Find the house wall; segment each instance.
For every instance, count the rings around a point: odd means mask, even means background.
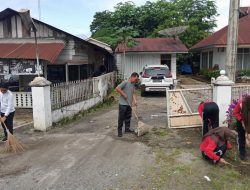
[[[122,75],[123,75],[124,72],[124,76],[125,80],[127,78],[134,72],[140,73],[145,65],[157,65],[161,64],[161,55],[164,53],[126,53],[125,56],[125,68],[123,64],[122,64],[124,61],[124,57],[122,53],[118,54],[116,54],[116,58],[118,73]],[[171,72],[173,76],[174,79],[176,79],[176,54],[174,53],[172,54],[171,55],[171,65],[170,63],[171,68]]]
[[[238,48],[237,59],[236,66],[236,70],[249,69],[250,67],[250,49],[248,48]],[[226,68],[226,47],[222,48],[218,48],[208,49],[200,53],[205,52],[213,51],[213,66],[218,63],[220,71],[221,70],[225,70]],[[202,55],[200,58],[200,66],[201,70],[202,68],[205,69],[202,66]]]
[[[218,48],[213,48],[213,67],[215,64],[219,65],[219,69],[221,70],[225,70],[226,68],[226,48],[224,48],[224,51],[219,50],[218,52]]]
[[[126,53],[125,56],[125,69],[123,66],[123,54],[116,54],[118,72],[121,74],[125,73],[124,74],[124,78],[128,78],[131,74],[131,73],[135,72],[140,73],[145,65],[154,65],[161,64],[161,61],[160,54],[155,54],[137,53]]]
[[[72,60],[72,56],[75,55],[75,41],[73,40],[69,40],[68,43],[65,44],[65,46],[55,61],[54,65],[55,64],[66,64],[68,60]]]
[[[70,77],[68,76],[74,76],[78,73],[79,77],[77,80],[85,78],[89,78],[92,74],[95,68],[97,68],[107,60],[106,56],[109,55],[104,49],[97,47],[66,33],[66,32],[61,31],[54,28],[38,21],[34,21],[37,28],[36,36],[39,44],[44,42],[48,43],[59,42],[65,42],[65,46],[53,64],[54,65],[65,65],[66,81],[68,81]],[[0,21],[0,43],[25,43],[30,42],[34,43],[34,32],[26,29],[21,20],[21,17],[17,14]],[[71,77],[71,80],[73,80],[78,77]],[[45,71],[46,76],[48,71]],[[52,63],[45,63],[49,65]]]
[[[34,36],[34,32],[27,30],[21,21],[21,17],[18,15],[13,15],[13,16],[4,20],[0,21],[0,38],[25,38],[29,37],[33,38]],[[46,25],[41,23],[35,22],[35,24],[37,28],[37,35],[38,39],[39,37],[46,38],[46,37],[61,38],[66,37],[66,35],[62,32],[54,30],[53,30]]]

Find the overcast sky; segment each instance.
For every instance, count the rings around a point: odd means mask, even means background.
[[[70,33],[74,35],[81,35],[83,34],[89,38],[90,34],[89,27],[93,19],[95,12],[101,11],[108,10],[112,11],[115,5],[120,2],[125,2],[129,0],[40,0],[41,14],[41,21],[42,21],[55,27]],[[18,11],[22,8],[30,9],[32,18],[39,19],[38,6],[38,0],[1,0],[0,7],[0,11],[1,11],[7,8],[11,8]],[[218,27],[215,29],[217,30],[227,25],[228,21],[229,4],[230,0],[215,0],[218,8],[218,12],[220,15],[217,19],[217,23]],[[137,6],[144,4],[148,0],[132,0]],[[240,6],[250,6],[250,0],[241,0]],[[157,0],[151,0],[151,2],[155,2]]]

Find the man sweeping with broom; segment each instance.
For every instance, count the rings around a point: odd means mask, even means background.
[[[12,92],[9,90],[7,89],[9,88],[7,83],[1,83],[0,86],[0,104],[1,118],[1,122],[4,132],[4,137],[1,141],[6,142],[8,137],[8,133],[5,127],[6,126],[10,133],[13,134],[13,120],[15,112],[13,96]]]
[[[0,118],[2,126],[4,130],[4,135],[5,135],[2,141],[6,143],[5,144],[4,152],[15,152],[23,151],[24,149],[23,145],[13,136],[13,120],[15,112],[14,104],[13,101],[13,97],[12,93],[8,90],[8,84],[6,83],[1,83],[0,86],[0,106],[1,116]]]
[[[134,99],[134,104],[136,104],[135,93],[134,94],[135,88],[134,84],[138,82],[139,77],[138,73],[135,72],[131,74],[130,78],[126,81],[124,81],[116,87],[116,91],[120,94],[119,105],[118,127],[118,137],[122,137],[122,129],[124,121],[125,123],[125,133],[130,133],[134,132],[134,131],[130,129],[130,124],[132,113],[132,109],[131,107]]]

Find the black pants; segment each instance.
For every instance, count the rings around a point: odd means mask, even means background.
[[[246,145],[245,131],[243,127],[242,128],[242,124],[240,120],[239,122],[237,119],[237,124],[238,140],[238,148],[241,155],[245,155],[245,143]]]
[[[209,120],[211,121],[211,125],[213,129],[217,127],[219,127],[219,109],[218,105],[214,102],[208,102],[210,103],[205,103],[204,109],[203,112],[203,130],[202,134],[203,136],[208,132],[209,128],[208,123],[209,125]]]
[[[13,120],[15,112],[11,112],[7,117],[5,121],[6,122],[4,122],[8,129],[11,134],[13,134]],[[1,122],[2,126],[2,129],[3,127],[5,137],[7,137],[7,132],[3,124]],[[1,113],[1,117],[2,117],[6,114],[3,113]]]
[[[226,142],[225,144],[220,147],[217,147],[214,151],[214,152],[218,157],[219,155],[221,159],[226,152],[227,148]],[[205,159],[210,161],[214,164],[218,163],[216,162],[218,161],[211,160],[203,151],[202,154],[203,158],[205,158]]]
[[[122,134],[122,129],[124,121],[125,123],[125,130],[129,130],[130,127],[131,115],[132,110],[130,106],[126,105],[120,105],[119,103],[119,109],[118,124],[118,134]]]

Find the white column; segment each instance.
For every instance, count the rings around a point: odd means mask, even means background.
[[[226,76],[225,75],[225,71],[223,70],[221,71],[220,72],[221,76],[218,77],[213,83],[213,100],[218,106],[220,111],[219,114],[219,126],[226,126],[226,122],[224,125],[223,123],[226,119],[226,111],[227,111],[229,106],[231,103],[231,93],[232,85],[234,84],[233,81],[229,80],[230,79]]]
[[[177,75],[176,70],[176,54],[174,53],[175,54],[171,54],[171,72],[174,80],[175,79],[177,78],[176,75]]]
[[[36,77],[30,84],[31,87],[32,85],[32,92],[33,112],[33,116],[34,128],[37,130],[41,131],[45,131],[50,127],[52,126],[52,114],[51,109],[50,90],[50,86],[48,85],[52,84],[44,78],[42,77]]]

